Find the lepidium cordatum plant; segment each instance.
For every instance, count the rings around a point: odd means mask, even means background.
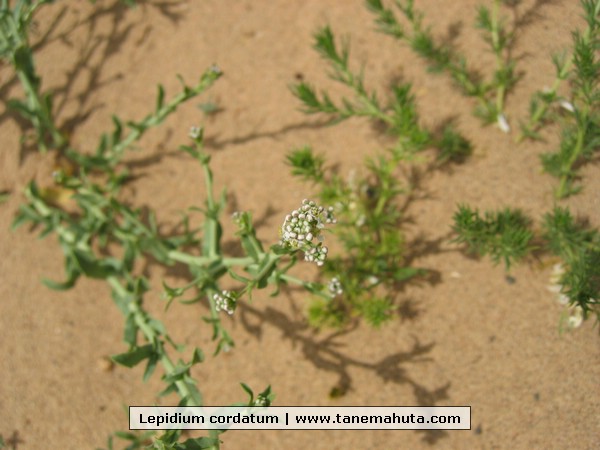
[[[67,139],[56,123],[53,114],[53,97],[51,92],[43,92],[42,87],[42,79],[37,71],[30,39],[32,22],[39,9],[54,2],[54,0],[1,0],[0,7],[0,58],[8,64],[13,67],[25,95],[25,99],[10,99],[6,101],[7,106],[16,112],[32,125],[33,131],[33,136],[24,135],[21,142],[32,141],[43,154],[49,149],[61,149],[67,145]],[[135,5],[135,0],[121,0],[129,6]]]
[[[197,161],[204,177],[206,201],[203,207],[193,209],[203,216],[201,229],[190,229],[188,213],[171,233],[162,233],[155,211],[138,208],[124,201],[120,190],[131,179],[125,158],[128,149],[152,127],[158,126],[182,104],[205,92],[223,73],[217,65],[204,72],[196,84],[188,85],[181,79],[182,91],[167,101],[163,87],[159,86],[154,110],[139,121],[125,121],[113,116],[114,130],[101,136],[95,152],[91,153],[73,147],[53,121],[51,94],[41,95],[40,77],[34,71],[34,55],[26,36],[34,12],[46,2],[19,1],[14,7],[4,0],[1,7],[3,32],[12,31],[23,37],[12,54],[26,55],[25,65],[18,56],[13,66],[29,100],[17,106],[34,129],[36,142],[40,151],[51,151],[68,162],[68,170],[56,168],[51,186],[40,186],[33,180],[25,190],[26,203],[22,204],[14,222],[15,227],[27,225],[39,230],[41,237],[52,235],[57,238],[63,254],[66,276],[63,281],[44,280],[51,289],[64,290],[74,287],[81,277],[105,281],[110,288],[114,302],[124,316],[124,339],[128,350],[112,357],[113,361],[129,368],[145,363],[143,379],[148,380],[160,366],[165,388],[159,395],[178,394],[180,405],[201,406],[203,402],[201,391],[191,369],[205,359],[201,348],[188,349],[173,341],[163,323],[146,309],[144,299],[151,287],[150,280],[140,273],[139,262],[150,257],[167,267],[179,263],[187,268],[189,283],[183,286],[163,286],[167,308],[176,298],[186,303],[203,302],[209,313],[203,320],[212,328],[216,354],[233,348],[234,343],[221,322],[221,316],[233,314],[244,295],[251,297],[254,290],[273,286],[275,297],[283,284],[298,284],[318,296],[328,297],[327,286],[301,280],[288,273],[300,258],[321,267],[328,260],[328,247],[323,243],[328,226],[335,222],[332,210],[307,199],[300,202],[298,208],[283,218],[280,230],[273,230],[273,244],[267,247],[257,238],[249,211],[235,213],[232,219],[237,227],[236,235],[244,251],[242,256],[227,256],[222,249],[222,214],[226,205],[225,191],[218,197],[213,191],[213,174],[210,168],[210,155],[203,149],[203,128],[194,126],[190,132],[192,144],[180,148]],[[128,449],[219,449],[221,442],[219,436],[223,431],[212,431],[205,437],[184,439],[180,431],[174,430],[162,434],[118,432],[114,435],[129,442]],[[269,387],[257,395],[243,383],[242,388],[249,395],[248,405],[268,406],[274,397]],[[111,435],[107,447],[112,450],[115,444]]]
[[[34,59],[29,36],[32,21],[37,10],[44,5],[52,2],[54,0],[41,0],[37,1],[25,0],[18,0],[13,4],[7,0],[2,0],[0,7],[0,57],[14,68],[25,95],[25,100],[15,99],[8,100],[7,106],[15,110],[32,125],[35,135],[34,139],[40,151],[45,152],[49,148],[61,148],[66,142],[64,137],[56,125],[52,113],[52,95],[41,91],[41,79],[36,71]]]
[[[322,202],[332,205],[339,221],[333,232],[344,249],[341,256],[330,258],[323,267],[329,276],[330,298],[315,301],[309,312],[310,322],[318,326],[328,325],[342,326],[354,316],[363,316],[367,322],[376,327],[393,317],[397,293],[401,284],[414,277],[427,273],[423,269],[407,267],[404,254],[405,241],[402,225],[401,198],[409,193],[411,188],[400,181],[401,164],[414,160],[422,149],[434,147],[438,152],[435,164],[440,165],[453,161],[463,161],[471,152],[471,144],[449,125],[437,136],[420,124],[414,97],[409,84],[393,86],[391,96],[383,105],[375,92],[369,92],[365,84],[363,74],[353,72],[350,66],[348,41],[339,48],[332,30],[327,26],[316,32],[314,47],[330,67],[330,77],[345,86],[353,96],[336,101],[325,91],[319,93],[310,83],[302,82],[292,86],[292,93],[303,103],[303,111],[309,114],[325,114],[335,123],[355,117],[365,117],[378,124],[383,124],[388,133],[396,138],[395,144],[385,152],[367,159],[364,171],[354,171],[347,179],[326,166],[324,158],[307,145],[289,153],[287,159],[293,174],[316,186]]]
[[[209,166],[210,157],[202,149],[201,131],[193,129],[195,145],[181,147],[199,162],[205,178],[207,198],[205,206],[198,209],[204,216],[201,238],[187,226],[187,217],[183,224],[183,233],[166,237],[160,233],[153,212],[145,218],[141,211],[119,201],[118,193],[121,184],[109,183],[105,185],[90,180],[83,172],[75,176],[59,175],[57,183],[73,192],[72,198],[76,203],[75,211],[69,212],[44,200],[33,182],[26,191],[28,203],[22,207],[14,225],[29,223],[43,228],[42,235],[57,234],[65,258],[66,282],[44,281],[53,289],[70,289],[81,276],[105,280],[111,288],[113,300],[125,317],[124,339],[129,348],[125,353],[113,356],[114,361],[129,368],[145,362],[144,381],[150,377],[158,365],[162,366],[166,388],[160,395],[176,392],[185,406],[202,406],[202,395],[189,370],[204,360],[203,352],[198,348],[193,348],[188,359],[173,360],[171,352],[184,352],[185,348],[173,341],[161,321],[150,315],[144,307],[144,295],[150,288],[149,280],[135,271],[135,262],[150,256],[166,266],[181,263],[188,267],[190,283],[177,288],[163,283],[167,306],[187,292],[193,291],[191,298],[185,298],[185,303],[201,301],[208,305],[209,315],[203,319],[213,329],[213,339],[217,341],[215,354],[232,349],[234,343],[222,324],[220,316],[233,314],[243,294],[251,297],[253,290],[274,286],[276,296],[282,284],[294,283],[305,287],[316,295],[324,295],[324,287],[316,283],[305,282],[288,274],[302,253],[304,260],[321,265],[327,260],[328,248],[322,243],[324,227],[335,221],[330,211],[307,199],[295,210],[285,217],[279,233],[282,238],[267,250],[257,238],[248,212],[236,212],[233,217],[245,256],[235,257],[224,255],[221,247],[222,229],[220,216],[225,206],[225,195],[215,199],[212,186],[213,176]],[[191,439],[178,444],[179,432],[171,431],[151,441],[134,434],[120,433],[116,436],[131,440],[135,448],[219,448],[218,433],[214,432],[207,438]],[[269,405],[273,397],[268,387],[255,400],[249,387],[242,385],[251,397],[250,404]],[[123,257],[105,256],[110,247],[110,253],[121,251]],[[238,285],[235,290],[223,289],[231,285]]]

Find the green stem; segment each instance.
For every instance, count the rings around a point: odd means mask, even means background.
[[[564,198],[567,194],[567,184],[569,181],[570,176],[568,172],[570,172],[572,167],[577,160],[581,152],[583,146],[584,138],[584,132],[583,128],[579,127],[578,130],[576,143],[575,148],[566,164],[563,166],[562,171],[565,172],[561,177],[560,183],[556,194],[559,199]]]
[[[557,67],[558,72],[551,87],[547,93],[553,97],[555,96],[561,82],[567,79],[573,64],[573,57],[571,56],[562,67],[558,68],[558,62]],[[526,127],[528,130],[533,131],[537,128],[541,119],[545,115],[548,110],[549,104],[546,100],[537,104],[537,107],[531,115]],[[525,133],[521,133],[516,141],[521,143],[526,136]],[[585,34],[589,34],[589,28]]]
[[[214,199],[213,184],[213,180],[212,173],[208,164],[208,160],[202,161],[202,165],[207,195],[207,206],[209,214],[206,215],[206,224],[205,222],[206,231],[205,236],[208,236],[209,242],[208,253],[206,256],[212,258],[216,257],[219,253],[218,231],[219,225],[217,217],[218,212],[216,207],[216,203]]]
[[[285,274],[281,274],[283,275],[279,275],[279,278],[289,283],[292,283],[303,287],[309,291],[314,293],[327,300],[331,300],[331,297],[326,294],[322,292],[315,292],[310,289],[310,283],[293,276]]]
[[[138,126],[132,128],[129,134],[122,140],[114,145],[113,150],[113,154],[120,154],[134,142],[139,139],[148,128],[159,124],[163,122],[165,118],[175,111],[180,104],[201,93],[209,87],[220,76],[220,72],[218,73],[210,70],[202,76],[199,84],[194,87],[184,86],[184,92],[179,94],[152,115],[143,120]]]
[[[495,0],[493,5],[492,16],[492,44],[496,59],[496,65],[498,73],[504,72],[506,68],[505,63],[502,57],[502,47],[500,43],[499,12],[500,0]],[[496,95],[496,109],[497,115],[503,114],[504,99],[506,87],[503,80],[502,83],[497,86]]]
[[[268,272],[272,270],[272,269],[282,257],[284,255],[276,255],[272,253],[267,253],[265,255],[267,262],[261,271],[257,274],[255,279],[258,280],[262,279]]]
[[[341,75],[338,79],[354,90],[360,101],[365,107],[365,109],[361,111],[357,111],[353,114],[365,116],[374,117],[383,121],[389,124],[393,124],[394,122],[393,118],[384,113],[372,100],[367,94],[360,78],[355,76],[348,68],[345,64],[338,63],[335,64],[337,72]]]
[[[138,298],[125,288],[115,276],[107,277],[107,282],[117,294],[120,298],[129,298],[127,306],[129,312],[134,315],[134,320],[148,342],[157,346],[157,351],[160,355],[160,361],[167,375],[171,374],[175,372],[175,366],[169,357],[160,339],[161,336],[148,324],[147,315],[142,309]],[[188,383],[183,380],[177,380],[175,384],[181,399],[185,398],[196,403],[200,400],[200,404],[194,406],[201,406],[201,399],[194,399],[195,396],[193,390],[190,390]]]
[[[227,267],[238,266],[247,266],[253,263],[254,259],[250,257],[244,257],[222,258],[218,256],[195,256],[179,251],[175,250],[168,252],[168,257],[171,259],[185,264],[204,267],[209,265],[217,261],[221,261],[223,265]],[[263,253],[259,256],[265,255]]]
[[[25,9],[20,12],[20,18],[13,17],[14,11],[4,10],[5,15],[0,26],[0,36],[3,47],[9,47],[10,57],[10,62],[13,66],[27,99],[28,108],[32,115],[28,117],[37,133],[39,149],[43,154],[48,150],[44,141],[46,131],[50,134],[52,141],[51,146],[55,148],[61,147],[67,142],[55,125],[52,116],[52,111],[48,110],[46,103],[41,99],[39,78],[35,72],[35,67],[31,48],[28,41],[28,28],[34,12],[41,5],[48,1],[42,0],[29,7],[20,6]]]

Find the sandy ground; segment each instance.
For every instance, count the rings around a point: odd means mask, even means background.
[[[538,155],[558,145],[556,131],[547,132],[547,143],[516,145],[495,127],[482,128],[470,112],[473,103],[458,94],[445,76],[428,75],[424,65],[404,47],[375,31],[372,18],[360,1],[320,0],[185,0],[145,1],[132,11],[113,1],[69,1],[58,2],[41,13],[34,37],[44,87],[55,91],[59,121],[72,130],[73,145],[91,151],[101,132],[110,128],[111,113],[138,119],[153,107],[156,85],[161,82],[172,95],[178,90],[177,73],[190,82],[214,62],[226,73],[208,93],[180,109],[162,128],[150,132],[129,159],[138,178],[127,194],[138,204],[155,208],[164,227],[174,223],[177,211],[201,203],[204,194],[199,168],[174,150],[187,140],[189,126],[204,123],[218,189],[228,186],[232,206],[252,211],[260,224],[258,233],[268,244],[275,242],[282,215],[313,192],[291,176],[283,160],[288,150],[308,143],[347,172],[386,145],[387,140],[365,121],[352,120],[335,127],[323,127],[321,118],[303,115],[287,87],[300,75],[314,83],[340,93],[326,77],[326,67],[311,48],[313,30],[329,23],[338,35],[351,35],[353,67],[364,67],[368,86],[384,93],[391,80],[400,78],[413,83],[423,123],[433,127],[451,118],[476,147],[473,158],[449,172],[433,172],[421,177],[418,197],[409,204],[409,255],[414,265],[430,269],[440,276],[435,284],[412,284],[399,294],[400,315],[378,332],[362,325],[342,333],[312,331],[303,320],[308,295],[294,291],[273,299],[262,293],[227,322],[236,341],[235,350],[208,360],[194,370],[207,404],[225,404],[245,399],[239,381],[259,390],[270,384],[277,395],[276,405],[471,405],[472,430],[452,432],[384,431],[230,432],[223,435],[223,449],[460,448],[503,449],[595,449],[600,445],[600,355],[597,330],[590,321],[573,333],[558,335],[560,307],[546,288],[551,268],[527,263],[514,269],[515,284],[506,283],[503,268],[467,257],[448,240],[454,206],[460,201],[484,208],[514,205],[537,219],[552,207],[553,179],[541,173]],[[104,284],[85,280],[66,293],[50,292],[39,280],[62,278],[62,255],[53,237],[41,241],[28,229],[8,231],[28,180],[48,174],[48,159],[19,152],[20,122],[3,108],[0,112],[0,189],[14,193],[0,208],[0,332],[0,431],[11,450],[103,448],[111,431],[127,429],[126,405],[151,405],[162,388],[158,375],[143,385],[140,370],[107,367],[104,357],[124,351],[122,319]],[[508,98],[507,111],[515,126],[526,114],[530,93],[553,82],[550,54],[569,45],[571,28],[581,24],[576,0],[524,2],[507,16],[520,22],[514,53],[524,77]],[[489,73],[492,60],[473,25],[477,0],[418,0],[417,4],[440,38],[452,38],[482,72]],[[200,306],[177,305],[164,315],[158,289],[163,278],[179,284],[184,281],[152,264],[146,268],[157,290],[147,297],[148,307],[163,318],[177,341],[213,349]],[[582,168],[586,191],[567,202],[574,212],[600,227],[600,174],[597,162]],[[6,66],[0,72],[2,98],[22,95],[15,78]],[[202,101],[217,102],[223,110],[209,119],[195,106]],[[347,392],[334,400],[328,395],[335,386]]]

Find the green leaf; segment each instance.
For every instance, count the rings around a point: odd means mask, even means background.
[[[235,280],[243,283],[246,284],[250,283],[252,280],[250,279],[237,274],[232,270],[228,270],[229,275]]]
[[[46,279],[42,279],[42,283],[49,288],[55,290],[62,291],[70,289],[74,286],[79,276],[79,273],[74,273],[64,282],[57,282],[52,280]]]
[[[114,115],[113,114],[112,119],[114,126],[114,128],[112,136],[112,143],[116,143],[120,141],[122,136],[122,128],[123,130],[122,122],[119,118],[118,116]]]
[[[416,276],[421,275],[427,271],[423,269],[408,267],[404,267],[398,269],[393,272],[392,276],[396,282],[402,282],[412,278]]]
[[[196,347],[194,350],[191,362],[191,366],[203,362],[205,358],[203,351],[199,348]]]
[[[134,347],[137,343],[137,335],[138,327],[135,321],[135,314],[129,314],[125,322],[124,341],[132,347]]]
[[[384,322],[389,321],[392,317],[393,306],[391,302],[388,298],[379,298],[370,298],[360,304],[360,310],[368,323],[375,328],[379,328]]]
[[[127,367],[131,368],[135,366],[145,359],[150,357],[154,352],[154,348],[150,343],[141,347],[138,347],[128,352],[112,356],[111,359],[117,363]]]
[[[248,404],[252,404],[254,400],[254,394],[252,390],[249,386],[244,383],[240,383],[241,386],[244,391],[248,394],[249,398]]]
[[[188,374],[190,368],[190,364],[178,364],[173,371],[163,376],[163,380],[168,383],[172,383],[178,381],[182,379],[184,375]]]
[[[164,293],[167,300],[167,304],[165,308],[166,309],[168,309],[173,301],[175,299],[181,296],[185,292],[184,288],[178,287],[180,288],[173,288],[169,287],[163,280],[163,287],[165,291]]]
[[[17,112],[24,118],[31,121],[36,117],[36,112],[29,107],[26,103],[20,100],[15,99],[11,99],[7,101],[7,106],[11,109]]]
[[[164,88],[163,86],[159,84],[158,87],[158,91],[155,111],[157,114],[164,105],[164,101],[165,93]]]
[[[526,256],[531,249],[529,244],[533,237],[533,233],[530,229],[530,220],[520,210],[507,208],[499,211],[486,211],[482,219],[477,209],[473,210],[468,206],[459,204],[459,209],[453,217],[455,224],[453,228],[458,236],[453,242],[466,243],[471,251],[484,255],[489,254],[494,264],[504,261],[507,272],[513,262]]]
[[[314,154],[312,148],[309,146],[305,146],[301,148],[293,151],[286,156],[287,164],[292,167],[292,174],[300,177],[307,181],[320,182],[324,177],[323,169],[324,159],[322,156]]]
[[[101,279],[105,279],[111,276],[118,275],[121,269],[121,262],[113,258],[97,259],[95,255],[89,250],[73,249],[71,253],[79,269],[87,276],[91,278]]]
[[[127,440],[135,441],[137,440],[137,436],[136,434],[131,432],[118,431],[114,433],[115,435],[116,436],[122,439]]]
[[[167,335],[167,333],[166,329],[164,325],[160,320],[156,319],[152,319],[148,321],[148,325],[153,329],[159,334],[163,335]]]
[[[148,360],[143,376],[143,381],[147,383],[148,380],[154,372],[156,368],[157,364],[159,360],[159,356],[157,352],[153,352],[148,359]]]
[[[163,397],[169,395],[169,394],[177,392],[177,387],[175,383],[170,383],[165,389],[158,394],[159,397]]]

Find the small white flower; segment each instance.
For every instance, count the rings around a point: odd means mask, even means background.
[[[499,114],[497,117],[497,123],[500,129],[505,133],[509,133],[510,131],[510,126],[504,114]]]
[[[562,292],[563,287],[561,283],[561,280],[565,272],[564,266],[560,263],[556,263],[558,264],[554,264],[550,278],[550,283],[547,287],[547,290],[557,295],[557,299],[560,304],[565,305],[569,303],[569,298],[564,294]]]
[[[335,297],[342,294],[343,292],[342,284],[341,283],[337,277],[333,277],[330,281],[328,285],[328,289],[332,297]]]
[[[193,126],[190,128],[189,135],[193,140],[196,140],[200,138],[203,132],[203,127]]]
[[[370,286],[378,284],[380,280],[379,279],[378,277],[372,275],[367,278],[367,280]]]
[[[567,325],[570,329],[574,329],[580,327],[583,321],[583,309],[579,305],[575,305],[577,306],[571,307],[569,312],[569,316],[566,321]]]
[[[570,102],[564,99],[560,99],[559,102],[560,107],[572,113],[575,113],[575,109],[574,105]]]

